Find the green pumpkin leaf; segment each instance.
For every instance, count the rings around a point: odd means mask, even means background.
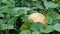
[[[53,19],[60,19],[60,15],[57,13],[53,11],[50,11],[45,15],[51,17]]]
[[[43,33],[49,33],[53,31],[53,29],[51,25],[47,25],[46,28],[46,29],[41,28],[40,31]]]
[[[31,10],[29,9],[31,8],[21,7],[16,7],[18,8],[14,8],[10,13],[15,16],[19,16],[25,14],[27,14],[27,11]]]
[[[53,25],[53,29],[59,32],[60,32],[60,23],[55,23],[57,24]]]
[[[10,24],[0,24],[0,30],[12,29],[14,29],[14,26]]]
[[[39,31],[40,29],[41,27],[42,29],[43,24],[39,23],[34,23],[31,27],[30,29],[33,31]]]
[[[0,19],[0,24],[3,24],[7,22],[7,20],[5,19]]]
[[[30,34],[32,33],[28,30],[23,30],[25,31],[21,31],[20,34]]]
[[[46,2],[48,1],[44,2],[44,4],[46,8],[46,9],[51,8],[56,8],[58,5],[52,2]]]
[[[52,24],[53,20],[51,17],[46,17],[46,20],[48,24]]]
[[[36,31],[32,32],[32,34],[40,34],[40,32],[39,31]]]
[[[4,14],[0,14],[0,17],[4,17]]]

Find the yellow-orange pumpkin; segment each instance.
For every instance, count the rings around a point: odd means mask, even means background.
[[[35,23],[39,22],[43,24],[44,24],[44,28],[47,23],[46,22],[45,16],[41,13],[34,13],[30,15],[29,15],[28,19],[34,22]]]

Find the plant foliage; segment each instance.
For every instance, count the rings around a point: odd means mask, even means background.
[[[0,0],[0,34],[51,34],[49,33],[54,34],[60,34],[60,0]],[[31,21],[27,19],[30,14],[35,12],[38,12],[44,14],[46,16],[46,20],[48,24],[47,25],[45,30],[42,28],[43,24],[35,23],[34,23]]]

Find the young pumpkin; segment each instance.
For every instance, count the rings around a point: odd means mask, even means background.
[[[46,24],[45,16],[41,13],[34,13],[30,15],[29,15],[28,19],[34,22],[35,23],[39,22],[43,24],[44,25],[43,28],[45,28],[47,23]]]

